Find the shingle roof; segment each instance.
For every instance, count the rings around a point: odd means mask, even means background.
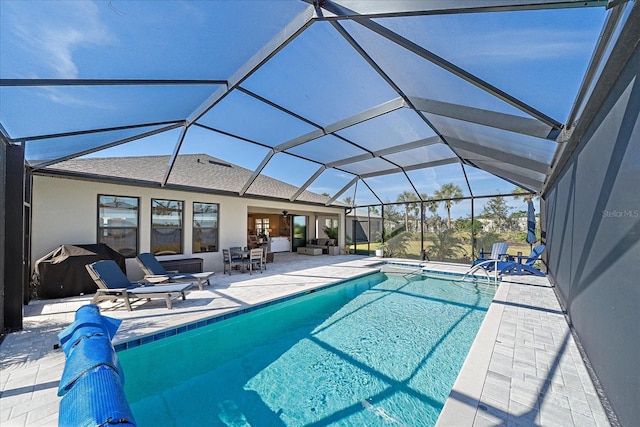
[[[178,155],[167,184],[168,188],[174,187],[189,188],[195,191],[212,191],[239,194],[242,188],[252,175],[253,171],[205,154]],[[160,184],[164,178],[165,171],[170,160],[170,155],[162,156],[115,157],[95,158],[80,158],[68,160],[46,168],[44,171],[79,176],[109,178],[131,183],[132,181],[147,184]],[[289,200],[297,190],[297,187],[264,175],[259,175],[246,192],[247,196],[257,196]],[[329,197],[305,190],[297,200],[324,205]]]

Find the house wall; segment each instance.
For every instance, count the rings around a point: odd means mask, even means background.
[[[35,175],[33,185],[32,224],[32,266],[39,259],[62,244],[87,244],[96,243],[97,235],[97,194],[140,197],[139,252],[150,252],[151,210],[151,198],[160,198],[184,201],[184,232],[183,254],[158,258],[164,260],[187,257],[198,257],[204,259],[204,269],[208,271],[223,271],[222,251],[192,254],[192,226],[191,222],[193,202],[219,203],[219,247],[246,246],[248,207],[251,206],[253,210],[263,208],[267,211],[271,209],[284,210],[308,215],[312,218],[319,214],[343,215],[343,210],[329,207],[302,205],[283,202],[181,191],[158,188],[139,187],[109,183],[103,183],[58,177]],[[133,281],[142,278],[143,274],[134,259],[127,259],[127,274]]]
[[[637,47],[589,126],[558,179],[544,196],[543,215],[546,231],[548,274],[554,284],[587,356],[621,425],[626,426],[637,425],[640,417],[640,157],[640,52]]]

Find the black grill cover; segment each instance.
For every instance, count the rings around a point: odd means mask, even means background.
[[[84,245],[63,245],[36,261],[31,286],[35,286],[38,298],[51,299],[95,293],[97,286],[86,270],[85,265],[100,260],[111,259],[115,261],[126,275],[125,257],[105,244],[88,244]]]

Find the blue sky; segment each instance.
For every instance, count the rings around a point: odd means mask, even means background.
[[[131,79],[229,79],[248,59],[308,5],[295,0],[267,2],[253,1],[173,2],[121,1],[0,1],[0,78]],[[565,122],[606,16],[604,8],[577,9],[432,16],[381,19],[377,22],[524,101],[560,122]],[[374,107],[398,96],[327,22],[317,22],[243,83],[243,87],[323,126]],[[38,135],[187,118],[219,85],[161,86],[0,88],[0,122],[12,137]],[[442,70],[355,23],[343,22],[344,27],[407,94],[523,116],[522,112]],[[236,134],[271,147],[316,129],[312,126],[256,101],[244,93],[232,93],[198,122]],[[436,133],[402,111],[393,116],[394,127],[389,125],[389,118],[380,118],[340,131],[340,135],[371,149],[432,136]],[[269,149],[192,126],[183,145],[183,153],[204,153],[253,169],[260,163]],[[175,130],[93,154],[113,156],[171,154],[180,131]],[[263,173],[299,186],[318,169],[319,164],[279,153],[266,167]],[[408,173],[420,192],[431,194],[446,182],[455,182],[468,192],[459,164]],[[367,183],[386,201],[392,201],[409,186],[402,174],[368,178]],[[514,186],[481,171],[466,168],[475,195],[511,190]],[[320,148],[328,147],[326,155],[354,155],[337,138],[326,138],[291,151],[313,158],[325,156]],[[325,171],[309,190],[333,194],[353,178],[340,171]],[[59,140],[55,144],[35,143],[26,151],[35,157],[66,155]],[[110,135],[75,139],[73,147],[86,148],[108,142]],[[376,201],[360,183],[358,200],[368,204]],[[436,149],[414,153],[425,156],[442,155]],[[351,167],[371,168],[374,161]],[[470,127],[459,131],[472,134],[478,130]],[[524,140],[524,146],[546,143]]]

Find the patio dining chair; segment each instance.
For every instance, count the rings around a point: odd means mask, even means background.
[[[248,268],[251,275],[254,269],[255,268],[259,269],[262,274],[264,263],[264,252],[262,248],[257,248],[252,250],[251,248],[248,260]]]
[[[223,274],[229,273],[237,267],[241,270],[244,264],[241,254],[240,256],[232,256],[230,249],[223,249]]]
[[[268,248],[266,245],[261,248],[263,252],[262,257],[263,267],[266,271],[267,267]]]

